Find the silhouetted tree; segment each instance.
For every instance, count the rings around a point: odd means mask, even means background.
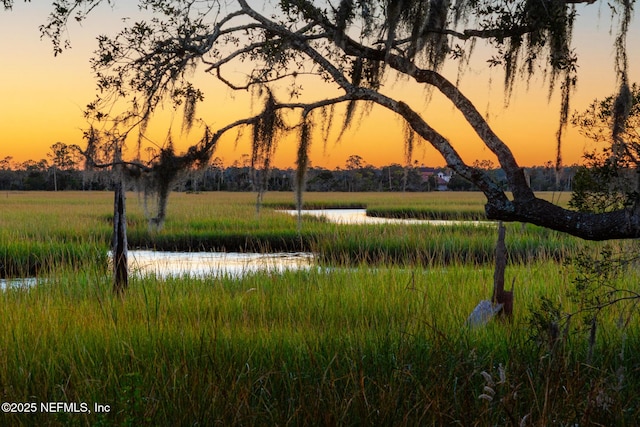
[[[505,92],[508,98],[518,77],[526,79],[541,71],[552,89],[557,87],[562,95],[557,140],[559,148],[568,118],[570,97],[577,80],[577,56],[571,45],[571,32],[580,15],[576,11],[577,3],[589,7],[595,0],[493,1],[379,0],[322,2],[307,0],[284,0],[270,6],[266,15],[244,0],[229,2],[188,2],[176,1],[144,2],[155,19],[135,23],[113,38],[101,37],[94,65],[103,95],[126,96],[144,117],[168,98],[182,98],[186,116],[192,117],[202,93],[191,85],[188,71],[203,63],[209,73],[233,90],[255,89],[254,94],[264,102],[262,112],[219,129],[221,133],[245,125],[253,128],[253,159],[266,167],[273,148],[272,134],[291,130],[282,117],[283,111],[293,112],[325,129],[330,128],[337,104],[347,104],[341,125],[344,130],[353,122],[358,105],[384,107],[400,116],[409,129],[440,152],[452,170],[478,187],[487,196],[486,213],[492,219],[529,222],[594,240],[640,236],[640,199],[636,199],[626,208],[604,213],[574,212],[535,196],[507,143],[500,139],[459,87],[439,72],[447,61],[467,61],[473,50],[474,40],[484,40],[496,50],[488,63],[505,70]],[[438,90],[450,101],[497,159],[505,175],[505,183],[496,183],[487,172],[466,163],[452,144],[422,116],[385,87],[385,76],[402,77],[421,88]],[[616,26],[614,68],[619,86],[612,115],[613,140],[617,142],[629,112],[628,52],[626,41],[634,4],[628,0],[610,1]],[[65,46],[65,24],[70,17],[81,20],[100,0],[60,0],[42,32],[52,37],[57,52]],[[340,89],[338,96],[301,100],[302,88],[297,79],[301,74],[317,76],[319,85],[325,82]],[[245,80],[234,80],[226,71],[232,61],[250,62],[250,72]],[[558,148],[556,166],[562,163]],[[306,156],[305,150],[299,150],[299,156]]]
[[[51,161],[51,166],[53,170],[54,178],[54,191],[58,191],[58,179],[57,175],[58,171],[62,171],[75,168],[76,164],[76,159],[73,146],[70,146],[61,142],[58,142],[50,146],[50,152],[46,155]]]
[[[609,96],[602,100],[595,100],[583,113],[575,113],[572,118],[572,122],[582,134],[594,141],[597,145],[596,149],[585,154],[585,165],[577,170],[573,183],[573,194],[569,204],[575,209],[585,212],[608,212],[633,208],[640,194],[640,85],[632,84],[629,94],[628,105],[619,105],[620,101],[614,96]],[[623,123],[616,123],[612,112],[617,109],[625,109],[627,116]]]
[[[567,121],[570,95],[577,78],[577,57],[571,46],[571,31],[578,18],[574,4],[591,4],[594,0],[529,1],[497,2],[487,0],[468,2],[410,0],[394,1],[358,1],[342,0],[332,5],[306,0],[281,1],[265,15],[244,0],[222,3],[213,2],[203,9],[198,2],[173,1],[146,3],[155,16],[155,21],[134,23],[114,38],[101,37],[94,64],[103,93],[130,95],[144,115],[150,112],[167,96],[185,98],[185,111],[191,112],[201,93],[191,85],[187,71],[203,61],[209,72],[233,90],[256,89],[255,95],[263,100],[263,111],[225,128],[247,125],[253,128],[253,165],[266,172],[274,148],[273,135],[289,130],[282,117],[283,111],[298,111],[302,117],[326,128],[334,114],[333,106],[344,102],[347,107],[341,126],[346,129],[353,121],[357,105],[378,106],[394,111],[406,122],[408,129],[433,146],[442,154],[450,168],[479,188],[487,197],[486,211],[489,218],[528,222],[574,234],[587,239],[602,239],[640,236],[640,204],[635,201],[629,208],[600,214],[575,212],[536,197],[508,145],[497,136],[471,102],[456,85],[438,72],[447,60],[467,60],[471,52],[472,40],[484,39],[496,50],[489,63],[505,69],[505,92],[510,94],[518,75],[528,78],[540,70],[545,73],[552,88],[558,86],[561,93],[561,113],[559,119],[558,144]],[[505,175],[505,183],[496,182],[486,171],[465,163],[451,142],[429,125],[428,120],[405,103],[393,97],[393,91],[382,91],[385,75],[403,76],[418,86],[439,90],[464,117],[490,151],[494,153]],[[632,12],[632,1],[617,0],[619,27],[616,39],[615,67],[620,87],[617,104],[625,104],[628,96],[626,35]],[[342,94],[304,102],[292,98],[289,102],[278,88],[287,87],[288,95],[298,96],[302,90],[296,79],[301,73],[312,74],[339,87]],[[62,47],[64,17],[75,16],[80,8],[92,6],[96,1],[61,1],[67,9],[57,10],[44,30]],[[227,64],[235,60],[252,62],[246,81],[233,81],[226,73]],[[623,123],[628,111],[623,108],[613,110],[614,123]],[[298,156],[307,156],[303,148]]]

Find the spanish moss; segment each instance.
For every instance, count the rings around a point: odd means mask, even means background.
[[[312,122],[306,113],[300,127],[300,136],[297,154],[296,164],[297,166],[295,184],[295,201],[298,214],[298,231],[301,232],[301,219],[303,204],[303,194],[305,187],[305,182],[306,174],[309,164],[309,150],[311,142],[312,126]]]
[[[157,158],[152,159],[148,166],[132,164],[127,168],[128,176],[137,186],[144,197],[145,213],[149,222],[149,229],[158,231],[163,228],[167,213],[167,207],[169,195],[175,184],[187,174],[191,169],[202,169],[207,165],[215,148],[215,144],[211,139],[210,130],[206,128],[203,136],[199,143],[193,146],[184,155],[176,155],[171,139],[166,146],[161,149]],[[149,209],[149,200],[153,201],[153,209]]]
[[[619,150],[618,146],[622,143],[620,134],[624,133],[627,120],[632,107],[633,98],[629,88],[628,75],[628,62],[626,40],[629,26],[633,10],[633,0],[620,0],[623,7],[622,15],[620,19],[620,26],[618,34],[615,41],[616,55],[616,61],[615,66],[620,86],[613,108],[612,133],[612,141],[615,155]]]
[[[341,0],[340,4],[338,8],[335,12],[335,20],[336,26],[335,41],[338,46],[343,46],[343,38],[346,31],[348,25],[354,17],[353,12],[353,0]]]
[[[612,149],[614,156],[621,156],[622,154],[624,144],[623,135],[625,133],[627,120],[631,111],[633,104],[633,96],[627,83],[623,81],[613,104],[612,119]]]
[[[254,189],[257,193],[256,208],[256,212],[259,213],[264,194],[267,190],[268,181],[271,165],[271,161],[276,148],[277,134],[286,128],[285,124],[279,114],[276,101],[272,94],[268,93],[263,110],[253,125],[251,167],[253,174],[253,183]]]
[[[408,173],[411,166],[413,155],[416,136],[415,132],[407,122],[404,122],[405,144],[404,148],[405,150],[405,165],[403,173],[403,193],[406,189],[408,178]]]

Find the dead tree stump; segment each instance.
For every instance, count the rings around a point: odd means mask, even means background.
[[[114,194],[114,209],[112,250],[114,274],[114,279],[113,292],[118,295],[123,295],[128,286],[128,250],[127,235],[126,212],[126,197],[124,185],[122,181],[122,177],[118,177]]]
[[[513,282],[511,291],[505,291],[505,273],[507,258],[505,242],[505,228],[502,222],[499,222],[498,229],[498,239],[496,245],[495,254],[494,286],[493,288],[492,303],[497,304],[502,304],[502,309],[499,314],[501,317],[509,319],[512,317],[513,309]]]

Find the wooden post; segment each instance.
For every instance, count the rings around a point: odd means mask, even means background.
[[[118,295],[122,295],[128,286],[128,248],[127,235],[126,212],[126,201],[125,188],[122,175],[118,174],[114,194],[114,212],[113,223],[114,229],[112,243],[112,249],[114,272],[114,281],[113,292]]]
[[[492,303],[497,304],[502,304],[503,307],[499,314],[504,317],[511,318],[513,309],[513,284],[511,291],[505,291],[505,283],[504,274],[505,276],[506,263],[505,228],[502,222],[500,220],[498,228],[498,239],[496,244],[495,253],[494,289],[493,287]]]

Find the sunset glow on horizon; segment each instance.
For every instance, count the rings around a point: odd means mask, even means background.
[[[0,36],[4,42],[0,45],[0,159],[10,156],[16,163],[46,158],[50,146],[57,142],[83,146],[82,131],[89,126],[83,117],[84,107],[95,98],[95,85],[88,60],[96,46],[95,37],[104,32],[115,33],[123,24],[119,17],[136,13],[131,4],[103,7],[80,27],[70,23],[71,49],[54,58],[50,42],[39,38],[38,26],[46,21],[50,5],[16,2],[13,12],[0,12]],[[507,143],[522,166],[541,165],[555,158],[555,137],[559,120],[559,94],[555,93],[548,99],[548,85],[540,78],[533,78],[527,90],[525,82],[518,84],[509,105],[504,107],[503,72],[499,69],[488,70],[486,62],[490,54],[478,48],[468,70],[463,75],[461,89],[487,118],[495,133]],[[334,117],[334,129],[326,142],[319,131],[314,134],[311,153],[312,166],[342,167],[351,154],[360,155],[369,165],[405,164],[404,132],[402,123],[395,115],[376,106],[348,129],[338,143],[341,114]],[[573,39],[579,61],[578,87],[572,98],[571,111],[582,111],[596,98],[604,98],[616,90],[613,56],[613,36],[609,34],[609,12],[596,5],[580,7]],[[389,78],[383,90],[408,103],[449,140],[470,164],[475,160],[495,159],[460,115],[443,96],[434,93],[429,104],[423,87],[413,82]],[[234,94],[211,77],[207,79],[198,77],[196,85],[205,91],[205,103],[198,107],[197,115],[214,130],[257,110],[246,92]],[[180,134],[180,111],[173,113],[168,105],[153,122],[147,136],[158,145],[164,144],[169,129],[173,129],[177,152],[200,140],[201,130],[196,127],[190,134]],[[249,152],[249,130],[245,130],[244,136],[237,141],[235,131],[224,137],[213,155],[229,165]],[[591,148],[590,143],[569,125],[564,142],[562,156],[564,165],[579,163],[585,148]],[[273,163],[280,168],[295,167],[295,134],[282,140]],[[640,25],[634,22],[628,36],[630,51],[630,81],[640,82],[640,58],[634,57],[632,47],[640,44]],[[425,142],[415,148],[412,160],[428,166],[444,166],[443,158]],[[335,87],[323,82],[304,84],[305,95],[321,97]],[[452,81],[456,81],[456,69],[443,71]],[[345,111],[341,105],[335,111]]]

